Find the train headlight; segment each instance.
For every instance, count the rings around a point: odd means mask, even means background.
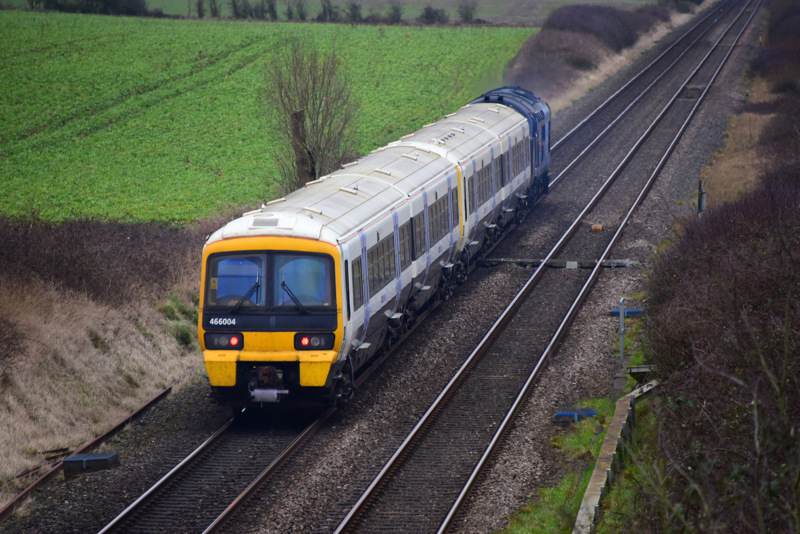
[[[205,333],[204,337],[205,345],[208,350],[242,350],[243,346],[243,334],[217,333]]]
[[[300,333],[295,334],[294,341],[295,350],[331,350],[334,345],[334,334],[307,333]]]

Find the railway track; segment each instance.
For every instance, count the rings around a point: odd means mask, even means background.
[[[672,97],[653,116],[642,133],[613,170],[594,191],[593,195],[543,261],[548,262],[558,254],[569,256],[595,254],[597,265],[589,274],[576,269],[567,274],[546,270],[540,265],[463,365],[338,525],[335,532],[444,532],[453,524],[471,488],[513,419],[518,408],[534,387],[539,369],[559,343],[629,219],[648,191],[754,13],[758,3],[728,3],[732,11],[716,13],[715,22],[692,42],[709,41],[696,65],[676,84],[671,82]],[[598,234],[577,234],[577,229],[587,226],[588,217],[617,218],[616,231]],[[555,303],[561,321],[555,324],[538,313],[543,303],[554,305],[552,295],[562,294],[566,285],[572,290],[573,299]],[[604,128],[587,146],[609,151],[608,143],[602,140],[611,129]],[[579,163],[572,160],[564,169],[576,167]],[[578,159],[592,152],[581,150]],[[719,20],[727,20],[723,27],[718,26]]]
[[[218,521],[252,484],[276,468],[280,462],[291,454],[315,428],[325,420],[324,415],[308,426],[294,422],[284,422],[267,426],[259,425],[235,424],[233,420],[229,421],[100,531],[104,533],[119,532],[137,533],[176,532],[203,532]]]

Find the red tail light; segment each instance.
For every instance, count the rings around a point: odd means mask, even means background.
[[[204,336],[205,345],[208,350],[242,350],[243,346],[243,335],[238,333],[234,334],[226,333],[206,333]]]

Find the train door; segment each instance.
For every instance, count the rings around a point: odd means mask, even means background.
[[[400,218],[396,210],[392,212],[394,251],[395,262],[394,260],[395,274],[395,296],[394,303],[388,316],[392,319],[400,318],[398,312],[402,294],[402,264],[399,219]]]
[[[360,282],[361,286],[360,291],[354,291],[354,305],[357,309],[359,305],[363,305],[363,323],[361,332],[354,346],[358,351],[368,349],[369,345],[366,340],[371,318],[370,299],[369,268],[368,258],[367,239],[366,232],[359,232],[360,252],[360,258],[354,262],[353,266],[354,288]],[[361,362],[357,362],[358,367]]]
[[[469,238],[470,244],[476,241],[478,225],[478,221],[479,191],[477,181],[478,176],[477,169],[477,163],[474,158],[468,168],[471,170],[467,181],[469,185],[470,194],[464,196],[469,196],[469,224],[471,229]]]
[[[495,174],[495,167],[494,163],[495,157],[495,148],[490,146],[490,165],[489,178],[491,185],[492,207],[492,216],[490,220],[492,222],[497,221],[497,209],[498,191],[497,182]]]
[[[535,117],[531,121],[532,126],[528,149],[531,156],[531,160],[530,162],[532,174],[534,178],[539,176],[540,160],[540,153],[538,148],[541,135],[538,122]]]
[[[458,209],[459,203],[457,173],[451,172],[446,176],[448,190],[447,213],[448,225],[449,245],[448,264],[454,261],[458,243],[460,238]]]

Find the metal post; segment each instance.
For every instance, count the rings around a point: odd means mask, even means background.
[[[698,201],[697,205],[698,217],[705,211],[706,207],[706,192],[702,180],[700,180],[698,184]]]
[[[624,297],[619,299],[619,308],[620,326],[619,330],[620,338],[620,367],[623,363],[624,355],[624,348],[625,318]]]

